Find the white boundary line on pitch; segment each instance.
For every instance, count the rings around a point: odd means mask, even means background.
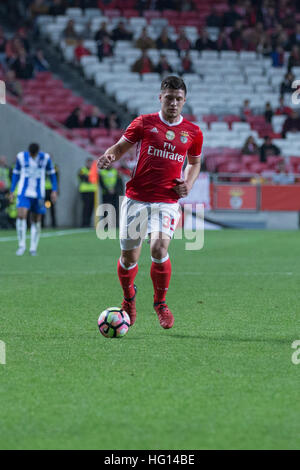
[[[295,274],[292,272],[218,272],[214,273],[200,272],[186,272],[182,271],[179,273],[174,273],[171,275],[198,275],[196,276],[203,275],[214,275],[218,276],[223,275],[229,276],[242,275],[248,276],[257,275],[287,275],[289,276]]]
[[[41,234],[41,238],[49,238],[59,236],[69,235],[81,233],[88,233],[95,230],[91,228],[82,229],[78,228],[80,229],[60,230],[62,231],[50,232],[42,232]],[[0,242],[18,241],[17,240],[17,236],[11,236],[7,237],[0,237]],[[28,234],[26,238],[29,239],[30,235]]]

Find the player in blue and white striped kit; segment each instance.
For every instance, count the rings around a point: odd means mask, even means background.
[[[29,209],[32,213],[31,232],[30,254],[35,257],[39,240],[41,228],[41,216],[46,212],[45,203],[45,185],[46,173],[51,178],[52,188],[51,199],[54,204],[57,197],[57,181],[54,167],[49,154],[40,151],[38,144],[34,143],[29,145],[28,151],[18,153],[15,166],[13,172],[10,193],[11,200],[17,184],[18,184],[17,201],[17,208],[18,212],[17,217],[16,224],[19,246],[16,255],[20,256],[24,254],[26,247],[27,215]]]

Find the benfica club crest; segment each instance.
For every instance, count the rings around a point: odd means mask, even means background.
[[[188,138],[188,134],[189,136],[188,132],[184,131],[181,131],[180,141],[185,144],[186,142],[187,144]]]

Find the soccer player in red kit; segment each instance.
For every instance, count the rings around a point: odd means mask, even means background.
[[[133,120],[119,141],[98,158],[98,169],[108,168],[114,160],[119,160],[130,148],[136,144],[137,161],[130,180],[126,186],[126,195],[122,204],[120,220],[120,234],[121,256],[118,262],[118,275],[124,295],[122,307],[129,315],[132,327],[136,318],[136,288],[134,281],[138,271],[138,261],[144,236],[134,237],[129,232],[138,217],[143,213],[145,230],[150,238],[150,248],[152,263],[150,272],[154,290],[154,307],[161,326],[166,329],[171,328],[174,323],[174,317],[166,303],[166,296],[171,276],[171,264],[168,252],[168,247],[180,215],[178,199],[187,196],[200,172],[203,137],[200,128],[182,117],[181,112],[186,99],[186,85],[180,77],[168,76],[162,81],[160,96],[161,110],[157,113],[140,116]],[[188,160],[183,179],[180,177],[186,156]]]

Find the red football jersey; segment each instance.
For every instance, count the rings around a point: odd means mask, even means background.
[[[172,203],[176,202],[180,198],[172,188],[177,184],[175,179],[181,177],[181,172],[183,164],[187,155],[195,158],[201,158],[201,154],[203,141],[203,134],[198,126],[181,117],[179,121],[175,123],[169,123],[163,119],[161,112],[152,114],[142,115],[133,120],[124,133],[123,138],[133,144],[137,143],[137,161],[130,180],[126,186],[126,196],[135,200],[147,202],[161,202]]]

